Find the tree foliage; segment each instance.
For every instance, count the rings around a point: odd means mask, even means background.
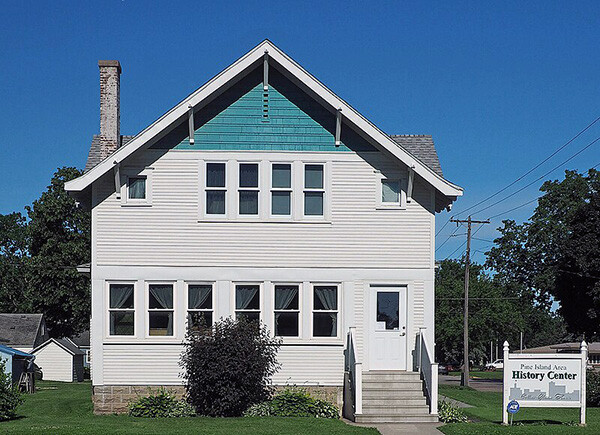
[[[236,320],[228,318],[216,322],[211,328],[189,329],[181,361],[188,399],[199,415],[214,416],[240,416],[249,406],[267,400],[271,393],[270,387],[271,377],[278,369],[276,356],[280,343],[280,339],[272,338],[266,326],[247,321],[243,318]]]
[[[83,174],[78,169],[65,167],[57,170],[45,192],[27,208],[28,220],[18,213],[0,216],[0,306],[3,311],[14,312],[42,312],[52,336],[59,337],[74,335],[89,327],[90,306],[89,279],[77,272],[75,266],[90,261],[90,214],[79,207],[64,189],[64,183]]]
[[[558,311],[565,321],[570,332],[578,336],[584,335],[589,339],[597,339],[600,335],[600,172],[591,168],[587,175],[572,171],[566,171],[564,181],[546,181],[541,188],[543,194],[533,215],[529,220],[520,225],[511,220],[504,221],[500,229],[501,237],[495,240],[496,246],[489,251],[487,265],[497,271],[503,279],[518,282],[534,294],[538,303],[549,307],[553,300],[560,304]]]
[[[484,266],[472,263],[470,269],[469,292],[470,297],[469,312],[469,330],[470,360],[477,363],[489,360],[490,352],[490,342],[503,343],[507,339],[514,347],[519,345],[521,331],[524,335],[524,343],[526,347],[536,347],[562,340],[566,334],[562,319],[552,314],[547,308],[536,303],[532,294],[524,286],[485,274]],[[436,271],[436,351],[438,360],[442,362],[462,362],[463,336],[464,279],[465,267],[463,262],[456,260],[444,260]]]

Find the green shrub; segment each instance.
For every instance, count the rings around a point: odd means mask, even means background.
[[[339,411],[337,407],[329,402],[311,397],[305,390],[296,388],[287,388],[269,401],[254,405],[249,408],[244,412],[244,416],[267,416],[290,417],[307,417],[328,418],[339,419]]]
[[[591,370],[587,370],[586,395],[586,400],[587,406],[592,407],[600,407],[600,372]]]
[[[236,320],[227,318],[217,322],[211,327],[202,327],[188,330],[187,337],[180,364],[184,370],[183,377],[185,381],[188,400],[199,415],[232,417],[239,416],[252,405],[268,400],[271,395],[271,377],[279,367],[276,357],[280,344],[280,339],[272,338],[266,326],[247,321],[243,318]]]
[[[135,417],[146,417],[150,418],[171,417],[190,417],[195,415],[194,409],[185,401],[177,400],[174,395],[162,388],[156,393],[145,397],[141,397],[129,405],[129,415]]]
[[[449,402],[443,400],[438,402],[438,416],[440,421],[446,423],[456,423],[454,422],[464,423],[468,422],[467,417],[459,407]]]
[[[12,383],[11,375],[5,373],[5,364],[4,360],[0,360],[0,421],[9,420],[16,417],[16,409],[23,401],[22,395]]]

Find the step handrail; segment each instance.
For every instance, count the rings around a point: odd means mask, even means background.
[[[430,407],[430,414],[434,415],[438,413],[438,363],[436,363],[433,355],[430,350],[427,338],[426,327],[419,327],[419,339],[417,360],[419,371],[424,381],[427,397]]]
[[[357,351],[355,345],[355,327],[350,327],[347,334],[346,347],[344,352],[345,358],[345,370],[349,382],[348,389],[350,394],[348,398],[350,400],[349,409],[346,409],[346,403],[344,407],[346,414],[352,413],[352,417],[362,414],[362,363],[358,361]]]

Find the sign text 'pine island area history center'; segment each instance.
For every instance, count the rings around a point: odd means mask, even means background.
[[[520,407],[564,407],[581,408],[580,424],[585,424],[585,396],[587,353],[587,344],[582,341],[581,352],[577,353],[545,354],[509,354],[509,344],[504,342],[504,381],[503,422],[508,424],[508,414],[507,407],[509,403],[516,401]]]

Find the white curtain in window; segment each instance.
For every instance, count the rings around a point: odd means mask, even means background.
[[[135,199],[141,199],[145,198],[145,178],[132,178],[130,180],[129,193],[129,197]]]
[[[151,294],[156,300],[160,304],[160,308],[165,309],[173,309],[173,290],[172,286],[162,286],[152,285],[149,290]]]
[[[243,310],[247,308],[257,293],[259,288],[256,286],[246,286],[248,287],[240,286],[236,286],[236,310]]]
[[[275,310],[282,310],[291,309],[289,306],[292,301],[296,296],[298,292],[298,288],[294,286],[287,287],[281,286],[277,286],[275,289]]]
[[[202,307],[212,293],[212,286],[189,286],[189,295],[188,304],[190,309],[196,309]]]
[[[133,292],[133,286],[129,285],[125,286],[111,285],[110,290],[110,308],[131,308],[131,304],[125,305],[125,302],[132,296]]]
[[[316,287],[314,290],[315,295],[322,304],[325,310],[337,310],[337,289],[333,287]]]

